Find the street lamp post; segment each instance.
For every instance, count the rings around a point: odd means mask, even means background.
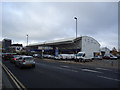
[[[77,38],[77,17],[74,17],[74,18],[76,21],[76,40]]]
[[[28,45],[28,34],[26,35],[27,37],[27,47]]]
[[[74,18],[76,21],[76,44],[77,42],[77,17],[74,17]],[[77,60],[77,44],[76,46],[76,62]]]

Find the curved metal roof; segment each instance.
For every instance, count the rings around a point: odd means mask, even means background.
[[[98,41],[91,37],[87,36],[80,36],[82,37],[77,37],[77,40],[75,37],[71,38],[62,39],[49,41],[46,41],[42,43],[31,44],[27,46],[33,46],[46,45],[52,45],[63,44],[74,43],[74,41],[79,40],[83,37],[86,37],[94,39],[99,45],[100,45]]]

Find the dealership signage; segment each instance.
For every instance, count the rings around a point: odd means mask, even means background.
[[[53,48],[51,47],[46,46],[42,47],[44,46],[39,46],[38,49],[43,50],[53,50]]]

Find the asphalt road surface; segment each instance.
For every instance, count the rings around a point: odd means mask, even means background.
[[[8,68],[18,79],[26,88],[119,88],[120,83],[119,74],[117,70],[108,69],[104,68],[88,66],[77,64],[73,64],[58,62],[53,62],[42,60],[38,59],[40,60],[35,60],[36,62],[36,67],[34,68],[28,68],[20,69],[13,64],[8,61],[3,61],[3,62]],[[89,63],[88,61],[87,63]]]

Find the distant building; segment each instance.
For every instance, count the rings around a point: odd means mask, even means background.
[[[10,48],[16,52],[20,52],[23,48],[23,45],[21,44],[12,44]]]
[[[10,49],[9,49],[11,45],[11,39],[3,39],[2,42],[2,48],[4,51],[5,52],[10,52]]]
[[[118,46],[118,50],[120,53],[120,46]]]
[[[102,47],[101,50],[101,52],[102,56],[107,55],[111,54],[110,53],[110,49],[106,47]]]

